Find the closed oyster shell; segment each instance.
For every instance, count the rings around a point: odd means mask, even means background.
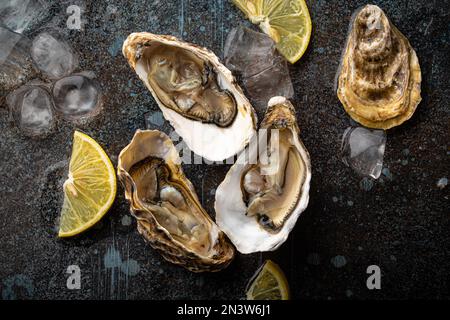
[[[337,94],[347,113],[356,121],[363,125],[371,128],[388,129],[401,124],[412,116],[421,99],[420,93],[421,89],[421,72],[417,55],[407,39],[391,22],[380,8],[375,5],[366,5],[355,14],[351,27],[342,61],[338,82]]]
[[[252,107],[228,69],[220,63],[216,55],[205,48],[179,40],[172,36],[144,32],[130,34],[123,45],[123,53],[132,67],[150,91],[157,102],[164,116],[193,152],[211,161],[221,161],[235,155],[245,147],[255,133],[256,121],[256,115]]]
[[[173,263],[181,265],[193,272],[212,271],[218,271],[226,267],[231,261],[234,255],[234,249],[227,241],[224,235],[201,206],[192,184],[185,176],[180,165],[180,159],[173,144],[168,136],[158,130],[137,130],[130,144],[121,151],[118,160],[118,176],[125,190],[125,197],[130,203],[131,214],[137,219],[137,226],[138,230],[154,249],[158,250],[165,259]]]
[[[311,174],[311,168],[309,155],[299,136],[299,130],[292,104],[285,97],[274,97],[269,102],[268,108],[260,128],[257,147],[253,142],[240,154],[235,164],[231,167],[224,180],[217,189],[215,205],[216,215],[216,221],[219,227],[229,238],[239,252],[244,253],[275,250],[287,239],[299,216],[308,206]],[[266,134],[260,129],[265,129]]]

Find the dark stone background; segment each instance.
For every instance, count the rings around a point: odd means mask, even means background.
[[[212,274],[194,274],[166,262],[146,244],[136,230],[120,186],[114,205],[106,217],[91,230],[74,239],[62,240],[56,237],[56,222],[62,198],[61,185],[65,179],[74,129],[78,128],[92,136],[103,146],[116,165],[118,152],[131,140],[136,129],[144,128],[144,113],[159,111],[156,103],[121,55],[120,50],[123,39],[131,32],[142,31],[175,35],[209,48],[221,56],[228,31],[239,24],[250,25],[232,4],[224,0],[155,1],[55,1],[41,27],[58,27],[81,57],[78,71],[93,70],[97,76],[105,97],[105,110],[95,121],[81,127],[61,120],[54,133],[44,140],[24,138],[9,120],[7,110],[0,107],[0,253],[0,290],[3,298],[64,299],[238,299],[244,297],[246,283],[265,258],[272,258],[285,270],[294,299],[372,299],[449,298],[450,246],[449,187],[439,189],[436,182],[449,174],[449,116],[450,22],[448,1],[427,0],[375,1],[409,39],[417,52],[422,70],[422,101],[412,119],[399,127],[388,131],[384,166],[390,173],[377,180],[369,192],[360,188],[361,178],[341,162],[340,141],[343,131],[352,123],[336,97],[333,85],[351,14],[365,1],[307,1],[313,21],[313,33],[308,50],[301,60],[289,68],[295,90],[295,104],[304,142],[311,155],[313,172],[309,206],[299,219],[287,242],[276,253],[237,255],[233,263],[223,272]],[[206,210],[214,215],[212,190],[224,179],[228,167],[216,165],[185,165],[185,172],[194,184]],[[79,4],[83,9],[83,31],[65,29],[66,9],[69,4]],[[82,289],[71,291],[66,288],[66,268],[73,264],[79,265],[82,273]],[[380,266],[382,273],[382,290],[366,289],[366,268],[373,264]],[[344,256],[346,264],[338,269],[332,261],[343,261],[335,256]],[[36,29],[25,32],[30,37],[37,33]],[[165,124],[162,129],[169,132],[170,126]]]

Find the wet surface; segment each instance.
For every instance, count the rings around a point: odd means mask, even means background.
[[[45,15],[31,30],[25,29],[24,34],[31,39],[40,32],[39,28],[57,28],[79,56],[79,67],[73,72],[94,71],[104,98],[102,112],[92,121],[80,123],[58,120],[55,131],[46,138],[40,140],[24,137],[10,119],[5,107],[0,108],[0,253],[0,290],[2,299],[32,298],[37,299],[238,299],[243,297],[247,281],[265,258],[271,258],[283,267],[290,284],[293,299],[364,299],[449,298],[450,244],[449,189],[447,185],[450,166],[448,160],[450,83],[448,75],[450,42],[448,6],[442,1],[375,1],[409,39],[418,54],[422,70],[422,101],[412,119],[401,126],[387,132],[387,142],[382,173],[378,180],[368,180],[357,175],[341,161],[340,140],[345,129],[353,123],[338,101],[333,86],[351,15],[365,1],[307,1],[313,22],[313,34],[307,53],[290,70],[295,92],[294,100],[303,141],[311,156],[312,178],[309,208],[301,215],[287,242],[276,253],[239,255],[225,271],[213,274],[194,274],[164,261],[138,234],[120,185],[115,203],[106,217],[89,231],[75,239],[61,240],[56,237],[57,219],[62,200],[61,186],[65,178],[74,128],[80,129],[95,138],[104,148],[115,165],[120,151],[131,139],[136,129],[144,129],[146,125],[170,133],[170,125],[161,123],[156,103],[121,55],[121,43],[130,32],[138,31],[171,34],[210,48],[221,58],[227,33],[240,24],[250,26],[239,11],[226,0],[130,1],[125,2],[73,1],[51,3]],[[184,165],[185,174],[193,183],[206,210],[213,215],[214,191],[226,174],[228,165]],[[66,29],[66,8],[77,3],[82,9],[82,30]],[[368,290],[366,268],[375,263],[382,271],[381,290]],[[81,271],[81,290],[67,290],[67,267],[78,264]]]

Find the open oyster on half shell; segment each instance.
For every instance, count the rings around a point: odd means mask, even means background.
[[[375,5],[366,5],[354,15],[339,73],[337,94],[345,109],[352,118],[363,125],[372,128],[388,129],[401,124],[412,116],[421,99],[421,72],[417,55],[407,39],[392,23],[381,9]]]
[[[306,208],[308,203],[311,174],[311,169],[309,155],[307,151],[299,137],[299,130],[292,104],[285,97],[274,97],[269,101],[267,110],[259,131],[258,144],[253,139],[250,144],[239,156],[216,191],[215,209],[216,213],[216,221],[220,229],[226,234],[241,253],[275,250],[285,241],[300,215]]]
[[[170,138],[162,132],[155,130],[137,130],[130,144],[121,151],[118,160],[118,176],[125,190],[125,197],[130,203],[131,214],[137,219],[138,230],[151,246],[160,252],[165,259],[173,263],[181,265],[194,272],[209,271],[218,271],[226,267],[231,261],[234,255],[234,249],[227,241],[224,235],[201,206],[192,184],[185,176],[180,165],[180,158]]]
[[[143,32],[130,34],[123,45],[123,53],[132,67],[151,92],[163,113],[164,117],[169,121],[191,150],[208,160],[221,161],[235,155],[245,147],[255,132],[256,116],[252,107],[228,69],[220,63],[216,55],[207,49],[179,40],[172,36],[154,34]]]

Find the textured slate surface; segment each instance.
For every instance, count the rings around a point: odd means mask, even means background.
[[[45,140],[33,140],[23,137],[9,121],[5,109],[0,107],[0,290],[3,298],[64,299],[233,299],[242,298],[247,281],[265,258],[270,257],[280,264],[288,277],[294,299],[370,299],[449,298],[450,244],[449,187],[439,189],[436,182],[449,174],[449,61],[450,38],[448,1],[373,1],[383,8],[398,28],[409,38],[419,57],[422,69],[422,101],[413,118],[400,127],[389,131],[384,164],[390,174],[382,175],[368,192],[360,188],[361,179],[340,161],[340,137],[351,121],[341,106],[332,88],[351,13],[365,1],[308,1],[313,23],[313,34],[308,51],[300,61],[290,68],[295,90],[295,104],[304,142],[311,155],[313,170],[309,207],[300,218],[288,240],[277,252],[266,254],[238,255],[228,269],[216,274],[194,274],[167,263],[147,245],[137,233],[121,188],[109,214],[90,231],[75,239],[61,240],[56,238],[55,225],[61,202],[61,185],[65,178],[73,131],[77,127],[67,122],[60,122],[56,131]],[[240,24],[249,25],[237,9],[225,0],[196,0],[156,1],[67,1],[53,4],[42,26],[59,27],[80,56],[80,70],[93,70],[97,76],[105,96],[105,110],[96,121],[80,128],[101,143],[116,165],[118,154],[138,128],[144,128],[144,113],[159,109],[119,52],[123,39],[133,31],[146,31],[175,35],[209,48],[221,56],[227,31]],[[213,191],[226,174],[227,166],[187,165],[184,170],[193,183],[208,212],[213,213]],[[69,4],[79,4],[83,9],[84,28],[80,31],[65,29],[66,9]],[[366,289],[366,267],[372,264],[380,265],[382,272],[382,290]],[[82,289],[70,291],[66,287],[66,268],[73,264],[79,265],[82,273]],[[27,35],[32,37],[36,30],[27,30]]]

